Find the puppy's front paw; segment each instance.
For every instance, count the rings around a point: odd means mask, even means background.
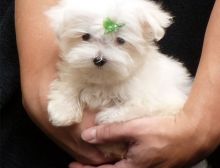
[[[55,126],[68,126],[74,123],[77,123],[81,122],[82,117],[82,113],[80,109],[81,108],[75,108],[78,107],[73,105],[75,104],[72,104],[64,102],[60,102],[55,100],[51,100],[50,102],[49,100],[48,107],[49,121]]]

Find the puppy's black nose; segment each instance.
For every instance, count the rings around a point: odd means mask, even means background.
[[[97,56],[99,57],[94,58],[93,61],[94,64],[99,67],[103,66],[107,61],[105,58],[101,57]]]

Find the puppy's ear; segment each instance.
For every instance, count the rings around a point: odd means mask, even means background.
[[[157,41],[158,41],[163,38],[163,37],[165,34],[165,28],[169,27],[172,23],[172,17],[169,13],[164,11],[159,4],[157,4],[151,1],[147,1],[145,0],[144,3],[145,4],[141,7],[142,9],[142,23],[143,21],[145,26],[147,24],[149,27],[154,39]]]
[[[50,9],[45,12],[46,17],[47,16],[49,23],[51,26],[53,30],[58,38],[60,37],[60,33],[62,32],[64,19],[64,10],[62,6],[60,5],[62,4],[59,4],[55,6],[50,8]]]

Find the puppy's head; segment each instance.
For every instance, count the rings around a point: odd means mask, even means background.
[[[59,4],[49,10],[46,13],[57,36],[59,45],[60,46],[62,59],[69,64],[74,72],[75,72],[88,82],[100,84],[114,84],[126,80],[135,74],[151,56],[150,51],[154,46],[153,41],[161,39],[164,35],[165,31],[164,29],[170,25],[171,21],[171,16],[160,8],[160,6],[150,1],[144,0],[65,0],[61,0]]]

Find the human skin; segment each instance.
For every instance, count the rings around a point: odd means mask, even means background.
[[[77,160],[83,163],[92,164],[99,164],[108,161],[103,156],[96,148],[81,140],[80,136],[82,131],[83,130],[94,125],[94,119],[95,113],[85,109],[83,120],[81,124],[74,125],[67,127],[54,127],[49,122],[47,112],[47,98],[49,86],[52,80],[56,79],[56,64],[58,60],[58,47],[56,43],[56,39],[50,27],[47,19],[43,12],[49,8],[49,7],[55,4],[57,0],[17,0],[15,3],[15,20],[17,44],[19,55],[20,66],[21,82],[23,103],[29,116],[48,136]]]
[[[117,123],[93,127],[86,130],[82,133],[82,138],[87,142],[94,144],[100,144],[108,142],[116,142],[120,141],[130,142],[130,144],[126,158],[119,161],[114,164],[107,164],[95,167],[100,168],[168,168],[181,167],[193,164],[206,156],[211,152],[219,145],[220,137],[220,70],[220,5],[220,1],[216,0],[209,22],[206,33],[203,48],[202,54],[199,66],[193,85],[190,95],[182,111],[175,116],[145,118],[137,119],[122,123]],[[80,163],[75,162],[68,167],[73,168],[94,168],[95,166],[84,165]]]

